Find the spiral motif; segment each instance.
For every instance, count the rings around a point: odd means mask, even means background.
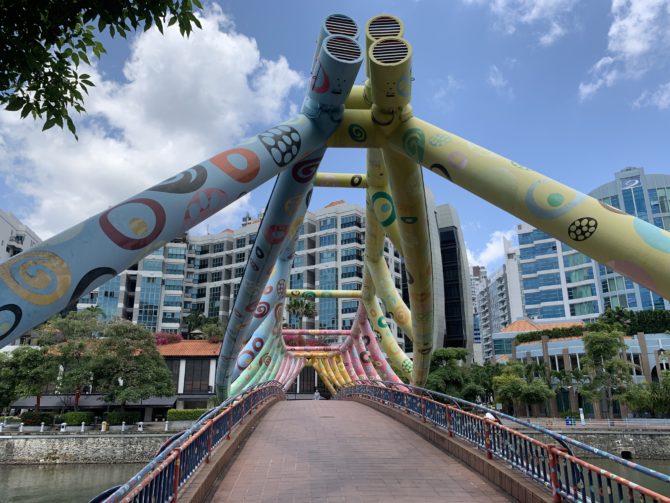
[[[382,226],[386,227],[392,224],[396,219],[396,214],[395,209],[391,195],[382,191],[380,191],[373,194],[371,198],[372,206],[375,213]]]
[[[301,161],[295,164],[292,170],[292,175],[295,180],[300,183],[306,183],[312,180],[318,169],[321,160],[320,156],[319,158],[314,158]]]
[[[305,291],[302,296],[306,299],[313,300],[315,300],[316,296],[316,293],[313,291]]]
[[[268,302],[262,301],[264,302],[259,302],[259,303],[255,310],[254,317],[257,318],[262,318],[266,316],[269,312],[270,310],[270,305]]]
[[[255,355],[251,350],[243,350],[239,355],[237,359],[237,365],[238,369],[242,371],[248,367],[252,362]]]
[[[254,351],[258,352],[262,349],[264,345],[264,341],[263,339],[259,337],[255,337],[252,341],[252,347]]]
[[[364,335],[362,338],[363,341],[366,346],[370,346],[369,345],[371,341],[370,337],[368,335]]]
[[[584,194],[570,190],[573,194],[572,197],[567,197],[567,194],[561,193],[565,191],[563,187],[555,181],[547,179],[539,179],[532,183],[528,189],[525,196],[525,202],[526,206],[534,216],[543,219],[555,219],[567,213],[585,201],[586,197]]]
[[[234,148],[216,155],[209,161],[239,183],[248,183],[255,179],[260,171],[260,160],[255,152],[246,148]]]
[[[268,294],[272,293],[273,289],[273,287],[271,285],[267,285],[263,292],[264,295],[268,295]]]
[[[280,320],[282,319],[283,307],[283,301],[279,301],[275,306],[274,310],[275,318],[276,320]]]
[[[361,185],[362,181],[362,176],[358,175],[353,175],[350,181],[350,185],[353,187],[357,187]]]
[[[90,291],[96,286],[104,282],[99,280],[104,276],[108,276],[115,277],[117,274],[115,270],[107,267],[99,267],[90,271],[84,275],[75,288],[71,296],[68,306],[73,306],[75,307],[80,297]],[[97,284],[94,286],[94,281]]]
[[[184,194],[192,192],[203,186],[208,176],[207,171],[202,165],[197,165],[148,189],[150,191],[162,192],[167,193]]]
[[[7,304],[0,307],[0,341],[11,334],[19,324],[22,318],[22,310],[17,304]]]
[[[358,124],[352,123],[348,128],[348,133],[351,139],[356,142],[361,143],[367,141],[367,134],[364,128]]]
[[[120,247],[127,250],[139,250],[151,244],[160,234],[165,226],[166,216],[164,208],[156,201],[146,198],[137,198],[124,202],[105,211],[99,218],[100,227],[110,240]]]
[[[368,351],[364,351],[360,353],[360,359],[363,364],[367,364],[370,363],[370,355]]]
[[[263,360],[263,364],[266,366],[270,366],[270,365],[272,362],[272,356],[269,354],[268,354],[264,356]]]
[[[425,135],[422,129],[416,128],[410,128],[404,133],[402,140],[403,149],[408,156],[419,163],[423,163],[425,148]]]
[[[384,316],[380,316],[377,321],[378,326],[382,328],[384,328],[388,327],[388,325]]]
[[[0,265],[0,277],[5,283],[7,287],[24,300],[36,305],[49,305],[61,299],[71,286],[71,272],[67,264],[62,258],[50,251],[28,251]]]

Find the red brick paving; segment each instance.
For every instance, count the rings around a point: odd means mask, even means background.
[[[391,501],[406,502],[438,501],[451,503],[502,502],[511,501],[503,492],[396,421],[364,405],[352,401],[286,401],[275,404],[267,413],[229,469],[211,501],[216,502],[363,502]]]

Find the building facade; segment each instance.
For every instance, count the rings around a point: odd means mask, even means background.
[[[11,213],[0,210],[0,263],[17,254],[34,246],[42,241],[32,230]]]

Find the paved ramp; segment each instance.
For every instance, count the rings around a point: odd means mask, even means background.
[[[453,503],[506,502],[511,500],[497,488],[396,421],[362,404],[345,401],[282,401],[271,407],[225,475],[212,501],[217,503],[250,501],[277,502],[418,502],[437,501]]]

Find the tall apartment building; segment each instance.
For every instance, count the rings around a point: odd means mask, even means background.
[[[146,327],[153,331],[178,332],[184,328],[179,324],[188,313],[196,312],[226,320],[233,307],[249,254],[256,237],[261,220],[245,217],[241,228],[203,236],[188,236],[164,246],[80,300],[78,308],[99,305],[109,317],[123,317]],[[306,214],[301,230],[289,282],[289,288],[358,290],[362,288],[365,229],[365,209],[339,200],[323,208]],[[351,328],[358,302],[350,299],[317,299],[317,316],[311,324],[324,329]],[[387,238],[384,248],[384,254],[397,288],[401,288],[401,258]],[[292,316],[287,321],[293,327],[299,327],[299,321]],[[389,327],[397,336],[397,325],[389,319]]]
[[[480,318],[480,326],[483,361],[491,361],[494,357],[493,334],[501,330],[515,321],[524,317],[524,309],[521,291],[521,280],[519,268],[518,252],[507,238],[503,238],[504,256],[504,262],[500,268],[488,278],[485,288],[481,289],[477,296],[477,307]]]
[[[476,363],[484,363],[483,355],[481,333],[479,307],[477,299],[480,292],[487,287],[488,280],[486,266],[471,266],[470,277],[471,302],[473,307],[473,358]]]
[[[442,277],[436,279],[435,297],[438,303],[435,313],[436,320],[440,323],[437,327],[439,339],[443,341],[441,345],[445,347],[458,347],[467,348],[472,355],[473,349],[474,333],[473,307],[470,280],[469,265],[462,231],[458,215],[454,208],[448,204],[438,206],[435,210],[435,216],[440,255],[433,258],[434,266],[441,266]],[[443,318],[444,324],[440,324]]]
[[[0,263],[15,255],[34,246],[42,241],[37,234],[19,220],[16,216],[11,213],[0,210]]]
[[[530,318],[543,319],[563,318],[590,321],[598,317],[607,308],[621,307],[635,310],[654,309],[670,309],[670,302],[644,287],[598,263],[545,233],[527,224],[520,224],[517,229],[520,248],[520,257],[526,315]],[[590,195],[603,203],[608,204],[664,229],[670,230],[670,175],[645,175],[643,168],[627,168],[614,174],[616,179],[593,190]]]

